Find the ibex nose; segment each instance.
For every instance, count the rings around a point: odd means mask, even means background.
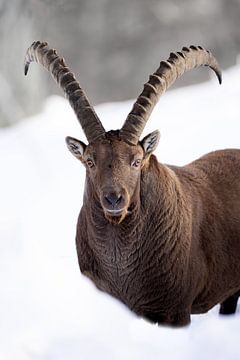
[[[122,200],[122,196],[119,194],[112,192],[104,196],[105,199],[109,206],[110,204],[113,208],[120,204]]]

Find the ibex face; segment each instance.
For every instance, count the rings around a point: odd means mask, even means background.
[[[104,212],[106,218],[113,223],[120,223],[128,213],[131,205],[138,195],[140,179],[141,168],[145,165],[150,154],[157,146],[159,138],[159,131],[153,132],[136,145],[130,145],[120,137],[120,131],[110,131],[102,138],[87,146],[82,142],[70,137],[66,138],[67,145],[72,154],[83,163],[86,168],[87,176],[95,195],[100,203]]]
[[[108,219],[119,223],[125,218],[132,201],[138,190],[141,169],[145,164],[149,156],[156,147],[159,139],[159,132],[155,131],[139,142],[140,137],[148,119],[157,101],[167,88],[179,77],[185,72],[199,66],[205,65],[213,69],[221,84],[221,73],[216,60],[210,52],[199,46],[184,47],[181,52],[171,53],[169,59],[161,62],[159,67],[155,73],[151,75],[142,92],[136,101],[123,126],[120,130],[106,133],[102,124],[73,74],[66,65],[64,60],[57,55],[56,50],[48,48],[47,43],[37,41],[32,44],[27,52],[25,60],[25,75],[27,73],[30,62],[35,61],[43,65],[48,70],[63,89],[82,127],[89,142],[89,146],[69,136],[66,140],[69,150],[87,167],[87,176],[92,185],[92,190],[97,197]]]

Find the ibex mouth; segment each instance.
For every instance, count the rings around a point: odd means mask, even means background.
[[[120,209],[116,210],[105,209],[106,214],[110,216],[120,216],[125,210],[125,208]]]
[[[105,216],[109,222],[116,225],[121,223],[124,219],[127,214],[127,212],[125,208],[121,208],[123,209],[115,210],[104,209],[105,215]]]

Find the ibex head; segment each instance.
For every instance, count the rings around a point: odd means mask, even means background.
[[[100,201],[101,205],[108,220],[117,223],[123,220],[129,210],[129,208],[137,194],[139,188],[141,169],[144,165],[148,157],[157,145],[159,137],[159,132],[157,131],[147,136],[140,142],[135,145],[130,144],[121,137],[120,131],[112,131],[105,133],[104,137],[96,140],[87,146],[82,142],[70,137],[66,138],[67,145],[72,154],[77,158],[85,165],[88,179],[92,183],[92,188]]]
[[[151,75],[142,92],[135,103],[124,124],[120,130],[106,132],[94,110],[73,74],[66,65],[63,59],[58,56],[55,50],[48,47],[47,43],[38,41],[33,43],[27,52],[25,60],[25,75],[27,73],[30,62],[35,61],[41,64],[50,71],[54,78],[63,89],[78,119],[89,142],[88,146],[81,141],[71,137],[66,138],[67,145],[72,154],[83,163],[86,168],[88,181],[108,220],[115,223],[120,223],[127,215],[132,203],[139,193],[141,169],[147,165],[150,155],[155,149],[159,140],[159,131],[155,131],[140,140],[140,136],[153,109],[159,98],[174,81],[185,72],[201,65],[208,66],[214,70],[221,84],[221,73],[216,60],[210,52],[199,46],[184,47],[181,52],[171,53],[169,59],[161,62],[159,67],[155,73]]]

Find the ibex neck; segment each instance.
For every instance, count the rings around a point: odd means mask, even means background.
[[[178,178],[176,175],[169,167],[159,163],[155,156],[151,156],[148,167],[147,169],[143,170],[142,174],[141,185],[141,203],[144,211],[146,215],[160,218],[165,217],[171,218],[173,215],[178,217],[181,216],[182,208],[184,205],[184,198],[180,183]],[[159,224],[159,221],[155,222]]]

